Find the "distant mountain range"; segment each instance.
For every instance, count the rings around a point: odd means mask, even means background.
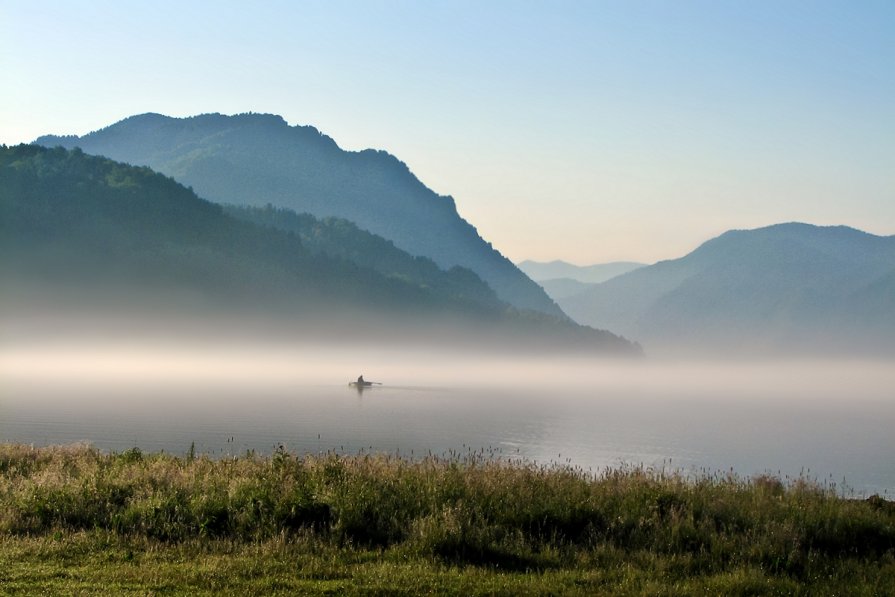
[[[633,262],[615,262],[585,266],[579,266],[560,260],[551,261],[546,263],[528,260],[518,263],[518,267],[543,288],[551,298],[559,303],[564,299],[584,292],[595,285],[620,275],[644,266],[645,264]]]
[[[845,227],[823,227],[794,223],[726,232],[683,257],[650,265],[622,262],[583,267],[561,262],[511,264],[458,215],[453,200],[428,190],[396,157],[377,151],[346,152],[313,127],[289,127],[281,117],[255,114],[224,116],[215,114],[179,119],[145,113],[82,137],[40,137],[40,145],[84,149],[75,151],[24,146],[3,149],[0,164],[0,272],[6,280],[51,280],[86,287],[118,281],[129,287],[180,288],[222,301],[277,305],[288,313],[343,308],[398,313],[452,313],[468,320],[497,322],[626,351],[631,345],[611,334],[577,326],[564,313],[583,324],[641,340],[648,349],[696,347],[709,350],[895,350],[895,236],[881,237]],[[4,298],[15,292],[15,285],[4,284]],[[97,153],[135,166],[89,156]]]
[[[538,282],[551,298],[558,302],[565,298],[579,294],[596,285],[595,283],[587,283],[569,278],[557,278],[538,281]]]
[[[386,152],[370,150],[351,152],[340,149],[334,141],[311,126],[289,126],[280,116],[255,114],[232,116],[210,114],[180,119],[153,114],[134,116],[84,136],[43,136],[36,140],[37,145],[69,147],[135,165],[147,166],[193,188],[202,197],[218,203],[257,206],[269,204],[320,217],[337,217],[350,220],[360,228],[390,240],[398,248],[415,256],[427,257],[444,270],[458,265],[473,271],[495,290],[499,298],[519,308],[533,310],[563,318],[564,314],[545,292],[478,235],[475,228],[458,215],[453,198],[436,194],[415,177],[404,163]]]
[[[532,279],[538,282],[561,279],[568,279],[587,284],[601,283],[611,278],[628,272],[644,266],[646,264],[634,262],[614,262],[585,266],[579,266],[560,260],[556,260],[549,262],[540,262],[528,260],[518,263],[518,267]]]
[[[579,326],[566,318],[518,310],[505,303],[474,272],[457,266],[444,272],[430,259],[410,256],[387,241],[340,219],[321,220],[284,209],[223,206],[200,199],[193,191],[146,167],[136,167],[72,150],[24,145],[0,148],[0,304],[6,317],[32,307],[36,298],[62,310],[79,301],[101,311],[105,304],[134,305],[164,303],[176,311],[186,308],[201,312],[210,309],[234,316],[248,311],[269,313],[284,320],[310,321],[363,314],[376,320],[384,316],[394,322],[463,321],[503,333],[521,333],[530,339],[544,336],[562,345],[628,352],[637,350],[630,343],[609,333]]]
[[[847,227],[821,227],[799,223],[788,223],[752,230],[733,230],[709,241],[682,258],[664,261],[623,274],[560,301],[561,306],[577,321],[637,338],[649,349],[660,346],[672,348],[690,346],[726,350],[870,350],[895,348],[895,236],[877,236]]]

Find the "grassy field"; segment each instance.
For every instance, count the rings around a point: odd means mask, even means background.
[[[596,477],[575,469],[495,462],[482,456],[414,461],[384,456],[294,456],[287,453],[224,459],[139,453],[105,454],[86,447],[35,448],[4,444],[0,448],[0,594],[299,594],[611,594],[615,595],[794,594],[886,595],[895,593],[895,504],[876,498],[852,501],[807,481],[708,475],[699,479],[635,468],[610,471]]]

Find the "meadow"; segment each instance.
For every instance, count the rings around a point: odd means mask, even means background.
[[[211,457],[200,455],[144,454],[138,449],[109,454],[84,445],[40,448],[17,444],[0,445],[0,592],[7,594],[277,594],[616,594],[627,595],[748,594],[890,594],[895,586],[895,504],[882,498],[850,499],[834,487],[806,479],[746,478],[724,473],[705,473],[694,478],[674,472],[625,466],[596,474],[562,465],[543,466],[474,452],[413,460],[380,454],[298,456],[281,449],[270,456]]]

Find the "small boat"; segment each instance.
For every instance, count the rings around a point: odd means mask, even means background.
[[[349,387],[355,387],[359,389],[370,387],[374,385],[383,385],[379,382],[373,382],[364,380],[363,375],[360,375],[356,381],[351,381],[348,383]]]

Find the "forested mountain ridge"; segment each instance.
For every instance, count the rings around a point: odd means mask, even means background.
[[[256,207],[224,205],[225,212],[232,217],[296,234],[304,247],[313,253],[341,258],[389,277],[405,280],[427,288],[442,295],[487,304],[497,304],[499,300],[493,290],[471,270],[456,266],[447,271],[442,270],[429,258],[412,256],[394,246],[392,242],[361,229],[351,222],[338,218],[318,219],[308,214],[298,214],[291,210],[272,206]]]
[[[263,229],[227,216],[221,206],[201,199],[172,179],[144,167],[136,167],[85,154],[79,150],[47,149],[36,146],[17,146],[0,150],[0,241],[3,251],[1,264],[6,276],[82,285],[115,283],[143,290],[173,287],[189,288],[225,302],[242,296],[263,297],[268,301],[290,303],[299,311],[305,301],[322,297],[348,303],[360,295],[367,306],[438,304],[444,299],[413,284],[385,277],[344,260],[309,253],[294,234]],[[505,307],[495,300],[488,308],[499,310]]]
[[[148,166],[192,188],[203,197],[219,203],[258,206],[269,204],[320,217],[339,217],[352,221],[363,229],[386,238],[411,255],[428,257],[445,270],[457,265],[471,269],[492,287],[501,299],[517,307],[563,317],[562,311],[543,290],[476,233],[476,229],[458,214],[452,197],[437,195],[414,176],[403,162],[383,151],[345,152],[330,138],[309,126],[289,126],[280,116],[255,114],[231,116],[208,114],[181,119],[152,114],[134,116],[83,137],[41,136],[35,143],[47,146],[79,147],[86,152],[137,165]]]
[[[15,310],[19,289],[33,287],[52,297],[54,305],[64,307],[71,296],[84,295],[91,299],[126,289],[125,301],[151,301],[156,294],[170,295],[170,291],[186,292],[195,306],[220,308],[236,316],[247,308],[269,312],[280,318],[365,313],[374,320],[391,313],[389,321],[426,322],[448,314],[453,320],[486,323],[500,330],[552,334],[554,340],[593,348],[632,352],[632,344],[611,334],[579,326],[564,318],[521,312],[504,303],[473,273],[459,269],[444,273],[430,261],[413,259],[388,243],[339,220],[320,222],[310,217],[272,209],[270,216],[293,218],[301,222],[298,233],[233,217],[220,205],[204,200],[172,179],[144,167],[135,167],[74,150],[25,145],[0,148],[0,273],[4,311]],[[350,260],[348,246],[365,253],[364,259]],[[302,242],[302,233],[309,239],[308,247]],[[342,254],[333,248],[342,245]]]

